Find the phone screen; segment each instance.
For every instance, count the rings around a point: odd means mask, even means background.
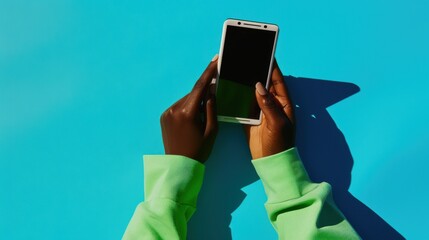
[[[276,32],[273,31],[233,26],[227,26],[223,48],[222,58],[217,88],[217,109],[218,115],[251,119],[259,119],[260,115],[260,109],[256,101],[255,92],[255,86],[257,82],[261,82],[265,86],[266,86],[269,69],[274,47]]]

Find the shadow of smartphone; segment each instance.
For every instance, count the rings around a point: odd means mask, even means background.
[[[297,132],[296,141],[302,160],[312,180],[316,182],[326,181],[332,185],[335,202],[351,224],[363,239],[406,239],[375,212],[351,194],[348,190],[351,183],[351,174],[354,161],[345,137],[332,118],[327,110],[328,107],[359,92],[360,88],[352,83],[305,78],[298,78],[290,76],[284,76],[295,110]],[[237,124],[220,123],[219,134],[212,155],[206,165],[206,171],[205,180],[199,198],[196,212],[190,221],[188,231],[188,239],[232,239],[230,226],[232,213],[241,205],[246,195],[241,189],[259,179],[250,161],[251,157],[242,127]],[[272,230],[260,228],[262,232]],[[261,219],[261,221],[268,221],[268,219]]]

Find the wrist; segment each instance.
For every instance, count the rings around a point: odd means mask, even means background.
[[[295,147],[295,144],[291,142],[292,143],[289,143],[281,145],[277,145],[263,146],[257,150],[255,151],[256,150],[251,151],[252,159],[253,160],[257,159],[274,155],[285,151]]]

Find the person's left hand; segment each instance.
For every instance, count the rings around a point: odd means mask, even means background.
[[[245,125],[244,127],[248,141],[251,154],[253,159],[256,159],[272,155],[288,149],[294,146],[295,135],[294,114],[291,101],[284,81],[282,73],[275,60],[271,80],[271,86],[268,91],[261,83],[257,83],[255,93],[258,104],[263,113],[260,125]]]
[[[216,55],[196,83],[191,92],[182,98],[166,110],[161,116],[161,120],[162,135],[164,144],[165,154],[182,155],[204,163],[208,158],[214,143],[217,132],[217,117],[215,103],[215,97],[210,88],[211,80],[217,75],[217,55]]]

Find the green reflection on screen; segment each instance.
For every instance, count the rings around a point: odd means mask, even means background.
[[[217,111],[218,115],[245,118],[259,119],[259,115],[260,111],[256,101],[255,94],[255,88],[250,86],[241,84],[236,82],[224,79],[219,78],[218,82],[217,91]]]

